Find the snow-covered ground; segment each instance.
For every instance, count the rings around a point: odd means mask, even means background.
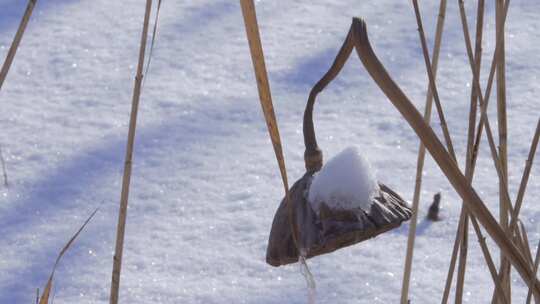
[[[305,303],[306,285],[296,265],[276,268],[265,265],[265,248],[272,219],[283,193],[279,174],[260,108],[240,9],[237,0],[164,1],[154,56],[141,101],[121,285],[122,303]],[[108,299],[121,176],[134,75],[145,1],[57,0],[39,1],[0,97],[0,139],[11,183],[10,189],[0,188],[0,303],[32,303],[37,287],[43,287],[59,250],[95,207],[102,208],[65,257],[56,274],[55,303],[106,303]],[[278,120],[291,182],[303,174],[302,116],[309,89],[328,67],[347,33],[352,15],[365,18],[376,54],[422,112],[427,82],[412,6],[408,1],[261,1],[256,4]],[[418,139],[368,76],[354,56],[339,77],[320,97],[314,114],[319,143],[327,159],[351,144],[358,146],[377,170],[377,177],[408,199],[412,198]],[[375,239],[308,261],[317,282],[317,300],[321,303],[396,303],[399,299],[407,235],[407,225]],[[540,110],[538,78],[540,67],[540,1],[514,0],[511,5],[507,29],[507,60],[510,190],[514,199]],[[461,204],[460,200],[429,156],[425,166],[423,195],[410,294],[413,303],[434,303],[440,300]],[[461,164],[464,156],[471,76],[466,57],[456,1],[449,1],[438,81],[440,92]],[[467,303],[487,303],[493,287],[474,235],[470,235],[470,251],[464,298]],[[536,247],[540,232],[540,166],[535,162],[522,213],[532,247]],[[483,142],[474,185],[491,210],[498,211],[498,186],[487,144]],[[26,3],[20,0],[0,0],[0,58],[4,58]],[[482,86],[494,47],[494,1],[487,1]],[[442,191],[445,220],[432,225],[422,219],[435,192]],[[439,1],[421,1],[424,23],[431,46]],[[513,291],[515,303],[522,303],[527,289],[516,274]],[[469,24],[474,27],[475,3],[467,1]],[[492,126],[496,129],[495,106],[490,107]],[[488,239],[494,258],[499,258],[492,241]],[[432,126],[440,133],[437,118]]]

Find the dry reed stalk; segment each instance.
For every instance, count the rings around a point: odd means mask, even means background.
[[[288,191],[288,182],[279,131],[277,124],[277,120],[275,116],[266,68],[264,59],[264,55],[257,22],[254,4],[252,0],[241,0],[240,2],[244,19],[246,32],[247,36],[254,68],[261,105],[269,133],[274,149],[275,154],[277,159],[283,182],[284,190]]]
[[[497,66],[496,70],[497,76],[496,82],[497,88],[497,112],[498,120],[499,142],[499,156],[501,164],[501,168],[503,173],[506,178],[506,183],[508,183],[507,176],[508,178],[507,155],[507,129],[506,106],[506,92],[505,69],[505,44],[504,31],[496,31],[496,39],[500,41],[500,49],[497,58]],[[503,227],[508,226],[508,202],[501,196],[500,207],[500,220]],[[496,0],[496,29],[503,21],[504,0]]]
[[[158,0],[156,11],[156,15],[155,17],[150,46],[150,48],[147,61],[146,66],[144,73],[144,75],[147,75],[151,64],[151,61],[157,35],[157,31],[160,12],[161,8],[162,0]],[[147,78],[143,78],[142,88],[143,87],[144,88],[146,81]]]
[[[443,109],[441,104],[436,85],[433,71],[431,70],[431,66],[428,49],[427,48],[427,43],[426,43],[419,10],[417,0],[413,0],[413,4],[416,16],[417,23],[420,36],[421,43],[427,72],[429,80],[429,84],[433,95],[443,134],[448,150],[455,162],[456,159],[455,152],[447,124]]]
[[[479,143],[480,135],[482,131],[482,127],[485,126],[492,157],[497,171],[501,188],[500,194],[507,203],[508,201],[507,207],[510,212],[513,212],[510,201],[507,184],[507,178],[503,170],[501,162],[497,155],[497,151],[487,116],[487,104],[495,70],[497,60],[501,47],[501,38],[500,34],[497,38],[495,50],[493,57],[488,83],[486,90],[486,99],[485,101],[480,93],[478,97],[481,105],[481,115],[476,143]],[[467,53],[473,74],[473,84],[478,90],[480,92],[479,77],[478,73],[475,70],[472,57],[472,53],[470,39],[468,31],[467,20],[462,0],[459,1],[460,13],[467,50]],[[497,31],[502,33],[506,18],[510,0],[505,3],[504,11],[501,20],[497,25]],[[478,145],[475,144],[475,149],[477,152]],[[508,288],[505,288],[505,292],[509,292]],[[494,298],[496,292],[494,290]]]
[[[4,182],[4,186],[7,188],[9,186],[7,172],[6,167],[6,163],[3,154],[2,147],[0,144],[0,161],[2,169],[3,178]]]
[[[413,0],[413,4],[415,12],[418,28],[423,55],[428,76],[430,89],[433,93],[437,111],[440,121],[448,151],[456,163],[457,165],[457,161],[454,148],[446,121],[443,109],[440,100],[435,80],[434,72],[431,68],[430,58],[424,31],[423,28],[422,22],[417,0]]]
[[[466,152],[465,175],[468,181],[472,183],[474,172],[475,163],[472,158],[474,142],[476,115],[477,117],[477,105],[478,93],[475,86],[472,86],[471,91],[467,144]],[[463,224],[460,248],[460,252],[458,269],[458,273],[456,285],[455,302],[462,303],[468,247],[468,214],[467,209],[462,206],[461,215],[463,218]],[[480,73],[482,50],[483,22],[484,16],[484,0],[479,0],[477,9],[476,28],[475,53],[474,59],[475,63],[476,73]],[[477,239],[481,240],[481,247],[491,272],[493,276],[495,270],[489,252],[485,246],[485,240],[480,237]],[[478,225],[473,223],[475,231],[480,235]]]
[[[448,301],[449,296],[452,283],[455,266],[457,259],[460,246],[463,235],[464,224],[463,223],[465,219],[465,209],[463,205],[458,225],[458,229],[457,229],[453,247],[451,258],[444,289],[442,298],[441,303],[446,304]]]
[[[474,59],[472,54],[472,50],[466,15],[464,7],[463,0],[459,0],[459,9],[463,30],[469,63],[473,74],[473,86],[477,88],[478,93],[478,98],[480,103],[481,113],[479,124],[477,128],[478,130],[475,142],[475,147],[473,153],[477,153],[481,135],[483,128],[485,127],[489,145],[495,168],[500,182],[503,186],[502,194],[508,202],[510,201],[508,189],[506,180],[506,176],[502,173],[502,168],[493,136],[487,114],[487,108],[495,72],[498,55],[500,48],[500,40],[496,40],[496,45],[492,60],[490,72],[486,89],[486,93],[482,95],[479,82],[479,76],[476,72],[474,66]],[[506,18],[508,11],[510,0],[505,2],[504,13],[504,17],[496,31],[503,31],[504,22]],[[513,210],[509,203],[508,209]]]
[[[446,143],[451,156],[454,161],[456,160],[455,154],[449,133],[447,128],[439,98],[434,80],[433,74],[429,68],[429,56],[426,45],[425,40],[420,14],[418,7],[417,1],[413,1],[413,5],[414,7],[421,44],[428,75],[429,81],[429,87],[432,92],[434,92],[433,97],[435,98],[435,102],[442,127]],[[460,225],[464,225],[464,220],[460,220]],[[455,260],[451,264],[455,264]],[[460,226],[461,230],[463,228]]]
[[[29,0],[26,9],[13,40],[4,62],[0,71],[0,91],[2,87],[14,59],[19,46],[34,8],[37,0]],[[8,179],[6,167],[4,158],[2,152],[0,145],[0,159],[5,187],[8,187]]]
[[[424,146],[420,142],[417,163],[416,176],[412,207],[413,213],[409,228],[406,259],[405,258],[404,274],[402,283],[401,300],[401,304],[407,304],[412,268],[412,263],[413,257],[417,223],[420,196],[422,181],[422,174],[424,165],[426,150]],[[434,77],[436,77],[437,70],[445,18],[446,13],[447,1],[445,0],[440,0],[439,11],[437,22],[433,54],[432,69],[434,72]],[[424,118],[427,124],[430,124],[433,99],[433,95],[430,87],[428,84],[425,106]]]
[[[505,187],[508,188],[507,145],[507,130],[506,107],[506,92],[505,69],[505,46],[504,31],[496,31],[496,40],[500,40],[500,49],[497,58],[497,77],[496,81],[497,89],[497,116],[498,120],[499,150],[499,155],[502,173],[505,178],[504,185],[500,183],[499,185],[500,193],[503,193]],[[508,229],[510,199],[500,195],[499,212],[499,220],[503,228]],[[502,23],[504,4],[504,0],[496,0],[496,28]],[[503,284],[506,294],[511,295],[511,273],[509,267],[505,272]],[[505,264],[505,257],[501,253],[500,258],[500,263],[501,265]]]
[[[534,133],[525,167],[520,184],[518,191],[516,200],[514,206],[514,208],[509,227],[510,231],[514,231],[516,227],[523,200],[525,193],[534,159],[538,144],[540,136],[540,119],[539,117],[537,124],[535,133]]]
[[[413,2],[422,47],[431,88],[435,92],[434,96],[437,103],[438,97],[435,80],[429,64],[430,61],[427,49],[427,45],[423,28],[417,0],[413,0]],[[480,245],[482,246],[482,250],[491,274],[495,284],[497,284],[497,276],[496,269],[492,261],[492,259],[478,224],[475,218],[471,216]],[[451,156],[457,165],[457,160],[452,148],[451,147],[451,139],[449,142],[449,149],[451,152]],[[460,269],[461,279],[464,278],[465,265],[464,263]],[[462,300],[457,289],[456,294],[456,303],[461,303]],[[466,178],[470,181],[471,177],[469,174]],[[460,288],[459,281],[459,276],[458,279],[458,290]],[[462,221],[463,228],[467,227]],[[461,281],[461,289],[463,286],[463,281]],[[467,221],[467,216],[463,218]],[[464,231],[462,235],[466,235]],[[471,124],[474,128],[474,123]],[[441,108],[440,114],[442,111],[442,106]],[[439,100],[438,104],[441,104]],[[461,261],[465,259],[460,259]]]
[[[479,76],[476,72],[474,66],[474,59],[472,53],[472,49],[468,30],[467,19],[464,7],[462,0],[459,0],[460,13],[469,61],[470,66],[473,73],[473,86],[477,87],[478,92],[480,92],[478,96],[480,104],[481,110],[480,124],[481,124],[485,127],[489,145],[495,168],[499,178],[500,184],[503,184],[503,191],[501,192],[507,201],[510,201],[506,178],[506,177],[502,171],[502,167],[492,132],[487,114],[487,103],[484,99],[480,89]],[[490,74],[488,81],[488,94],[490,91],[495,69],[497,56],[500,49],[499,41],[497,41],[492,63]],[[508,13],[508,5],[510,1],[507,1],[505,7],[505,12]],[[480,128],[477,134],[477,140],[478,136],[482,130]],[[510,204],[508,207],[512,213],[512,207]],[[502,28],[497,29],[502,31]],[[504,22],[500,25],[503,26]]]
[[[289,190],[288,181],[282,147],[277,121],[274,110],[268,78],[264,58],[264,54],[260,37],[255,8],[254,4],[252,0],[240,0],[250,52],[254,68],[257,84],[260,101],[267,127],[273,146],[276,158],[279,166],[288,207],[289,217],[291,225],[293,239],[297,248],[299,249],[297,243],[298,230],[294,221],[293,211],[289,194]]]
[[[530,173],[534,159],[539,140],[540,134],[540,120],[539,118],[537,125],[535,133],[532,140],[531,145],[525,167],[520,184],[516,200],[514,209],[512,213],[509,228],[510,234],[517,230],[518,226],[519,213],[521,209],[524,196]],[[506,261],[500,268],[499,275],[499,279],[502,280],[505,273],[508,273],[508,269],[510,268],[510,263]]]
[[[538,252],[537,250],[536,257],[533,261],[532,253],[533,253],[529,245],[529,240],[527,235],[527,231],[522,221],[518,220],[519,224],[519,228],[516,231],[517,237],[521,238],[520,239],[520,243],[523,248],[522,250],[526,253],[533,271],[534,277],[533,275],[532,279],[536,279],[536,274],[538,267],[537,265],[538,261]],[[536,302],[540,304],[540,298],[539,297],[535,297]],[[529,293],[528,296],[529,298]]]
[[[484,107],[487,109],[488,106],[493,82],[496,68],[496,58],[494,53],[487,84],[484,95]],[[474,147],[473,151],[473,155],[476,155],[478,152],[481,138],[484,126],[484,116],[481,116],[479,121],[477,125],[477,130]],[[497,46],[494,52],[497,53]]]
[[[300,254],[299,259],[301,272],[305,279],[308,287],[308,303],[314,303],[315,283],[313,276],[310,271],[304,256],[304,251],[298,245],[298,230],[289,191],[288,181],[282,147],[276,116],[274,111],[264,58],[264,54],[260,37],[255,7],[252,0],[240,0],[250,52],[254,68],[260,101],[269,133],[281,174],[284,189],[289,221],[291,228],[291,233],[294,244]]]
[[[495,290],[498,294],[504,303],[510,303],[502,288],[498,279],[496,267],[494,263],[485,240],[485,238],[482,234],[480,227],[476,218],[472,215],[470,215],[470,219],[472,224],[485,260],[491,275],[493,281],[495,285]],[[450,267],[443,295],[442,303],[447,303],[451,286],[452,276],[459,247],[455,246],[453,251],[452,258],[451,267]],[[457,233],[456,238],[455,245],[461,243],[460,242],[460,235],[462,235],[464,226],[460,223]],[[464,207],[464,213],[468,212],[467,211],[467,207]],[[460,217],[460,220],[463,220],[467,217],[463,216],[465,217]],[[456,300],[462,300],[456,296]]]
[[[39,297],[39,289],[37,289],[37,296],[39,299],[39,304],[46,304],[49,302],[49,298],[51,291],[54,274],[57,267],[62,257],[86,226],[91,220],[100,208],[96,208],[86,220],[83,224],[78,230],[71,238],[62,249],[57,257],[51,273],[43,291],[41,297]]]
[[[534,265],[534,275],[535,273],[535,276],[538,271],[539,266],[540,262],[540,241],[539,241],[536,252],[536,255]],[[526,300],[526,304],[530,304],[531,303],[532,295],[532,291],[533,290],[529,289]],[[540,302],[537,297],[536,303]]]
[[[499,175],[500,182],[503,186],[503,195],[506,201],[510,201],[507,188],[507,179],[502,172],[501,163],[495,158],[496,151],[494,142],[487,119],[486,111],[494,73],[500,47],[500,36],[499,34],[497,41],[492,63],[485,96],[486,96],[485,103],[483,100],[481,94],[479,97],[482,110],[482,115],[479,124],[479,132],[478,130],[475,146],[475,150],[477,149],[482,129],[482,126],[486,125],[486,131],[490,145],[490,147],[496,168]],[[464,29],[464,33],[466,37],[467,52],[469,56],[469,61],[471,62],[470,42],[466,27],[466,19],[462,1],[460,1],[460,12],[462,16],[462,22]],[[508,10],[510,0],[506,0],[504,7],[504,12],[499,23],[497,26],[497,31],[502,33]],[[518,210],[512,210],[512,206],[509,202],[507,207],[508,207],[511,213],[517,215],[512,219],[517,219]],[[505,271],[500,271],[499,278],[503,282]],[[475,77],[474,85],[479,88],[478,76]],[[509,270],[509,263],[506,264]],[[500,267],[503,268],[504,264]],[[471,63],[471,68],[473,69]],[[495,292],[494,297],[495,299]]]
[[[495,291],[499,296],[503,304],[511,303],[503,288],[498,279],[496,267],[490,254],[489,250],[485,241],[485,237],[482,236],[481,230],[478,223],[476,218],[471,215],[470,217],[473,227],[478,238],[479,243],[491,276],[493,281],[495,285]]]
[[[5,60],[0,71],[0,90],[1,90],[17,51],[19,45],[21,41],[26,28],[34,8],[37,0],[29,0],[26,9],[15,36],[13,41],[11,45]]]
[[[504,35],[498,35],[495,50],[493,57],[488,83],[486,90],[486,97],[485,102],[480,94],[479,98],[482,111],[481,110],[482,115],[479,124],[479,129],[477,136],[476,143],[479,143],[480,134],[484,125],[486,126],[486,132],[490,146],[490,148],[499,178],[499,183],[501,186],[501,195],[506,202],[508,202],[507,207],[511,214],[515,213],[510,203],[510,197],[509,199],[507,178],[503,171],[503,166],[500,160],[496,156],[497,153],[495,145],[486,112],[489,95],[498,58],[501,47],[501,40]],[[460,3],[460,13],[462,17],[462,22],[466,38],[467,52],[469,56],[469,60],[471,63],[470,41],[466,24],[466,18],[462,0]],[[510,0],[506,0],[503,13],[497,25],[497,32],[501,33],[504,32],[504,24],[508,11]],[[506,280],[505,273],[509,273],[509,262],[501,263],[501,270],[498,277],[504,282]],[[475,78],[474,85],[479,87],[478,80],[479,77],[476,74]]]
[[[507,236],[480,198],[468,182],[437,137],[431,128],[426,124],[421,115],[389,75],[374,53],[369,43],[365,23],[355,17],[353,21],[353,33],[355,40],[356,50],[364,66],[370,75],[389,99],[411,126],[455,189],[469,207],[469,211],[477,218],[495,242],[509,258],[513,265],[528,285],[532,287],[534,295],[540,295],[540,282],[536,280],[531,283],[528,279],[532,277],[532,270],[517,248]]]
[[[518,220],[519,224],[518,228],[516,231],[517,236],[515,237],[519,238],[519,242],[518,245],[521,245],[526,257],[529,260],[531,268],[534,264],[534,261],[532,255],[531,249],[529,245],[529,241],[526,229],[522,221]]]
[[[112,277],[110,299],[110,304],[117,304],[119,296],[120,275],[121,271],[123,250],[127,212],[128,200],[132,166],[133,149],[135,136],[137,116],[140,97],[146,46],[151,8],[152,6],[152,0],[147,0],[140,44],[139,56],[136,76],[134,85],[127,143],[125,159],[120,202],[120,207],[118,219],[116,241],[113,263]]]

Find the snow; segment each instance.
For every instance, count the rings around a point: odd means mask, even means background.
[[[350,210],[358,208],[369,211],[374,196],[378,188],[378,184],[370,164],[366,158],[361,155],[358,147],[348,147],[326,162],[322,168],[314,177],[309,189],[308,200],[315,212],[319,215],[321,203],[324,203],[332,209]]]
[[[198,1],[163,1],[159,31],[139,110],[121,282],[120,303],[306,303],[306,287],[297,265],[275,268],[265,264],[266,246],[272,219],[284,192],[261,111],[238,0],[202,0]],[[102,207],[63,259],[55,275],[55,303],[107,303],[132,90],[145,5],[140,0],[39,0],[0,96],[0,139],[11,184],[9,190],[0,186],[0,303],[32,303],[36,289],[44,286],[58,252],[96,206]],[[352,16],[365,17],[372,45],[389,72],[422,113],[427,81],[412,5],[407,1],[384,0],[376,1],[264,1],[255,2],[277,118],[291,182],[304,175],[302,117],[309,90],[330,65],[349,28]],[[326,155],[334,155],[349,145],[365,147],[362,152],[377,169],[377,177],[408,200],[412,198],[419,140],[364,70],[353,55],[338,78],[319,96],[314,114],[319,144]],[[376,238],[308,261],[317,284],[317,303],[395,303],[399,301],[408,224]],[[516,0],[511,3],[506,29],[510,196],[515,197],[540,109],[538,78],[540,67],[540,1]],[[426,161],[410,293],[412,303],[436,303],[440,301],[462,202],[429,155]],[[439,93],[462,171],[465,154],[471,75],[468,65],[456,1],[449,1],[438,77]],[[471,233],[464,298],[465,303],[488,303],[492,294],[492,282],[475,237]],[[540,161],[535,159],[521,214],[533,249],[540,238]],[[485,139],[482,143],[473,185],[493,213],[498,215],[498,183]],[[0,0],[0,59],[4,59],[27,1]],[[491,61],[495,22],[494,1],[486,1],[482,87]],[[432,45],[439,1],[421,1],[428,44]],[[434,223],[422,221],[434,193],[441,191],[445,221]],[[513,303],[524,303],[527,289],[517,274],[513,278]],[[466,1],[469,23],[474,33],[475,2]],[[489,116],[496,137],[496,106],[491,98]],[[494,260],[498,261],[498,250],[487,237]],[[432,126],[442,139],[439,122],[434,116]]]

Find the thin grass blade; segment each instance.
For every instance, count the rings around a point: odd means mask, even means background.
[[[46,304],[49,302],[49,298],[51,291],[54,274],[59,263],[62,257],[65,253],[70,247],[79,235],[91,220],[100,208],[96,208],[86,220],[83,224],[78,230],[71,238],[62,249],[58,255],[46,285],[39,301],[39,304]]]

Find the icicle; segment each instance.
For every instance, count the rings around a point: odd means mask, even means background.
[[[302,275],[305,279],[307,284],[307,293],[308,291],[307,299],[307,303],[310,304],[315,304],[316,292],[316,284],[313,276],[307,264],[306,259],[306,254],[305,250],[302,250],[299,258],[300,266],[300,271]]]

